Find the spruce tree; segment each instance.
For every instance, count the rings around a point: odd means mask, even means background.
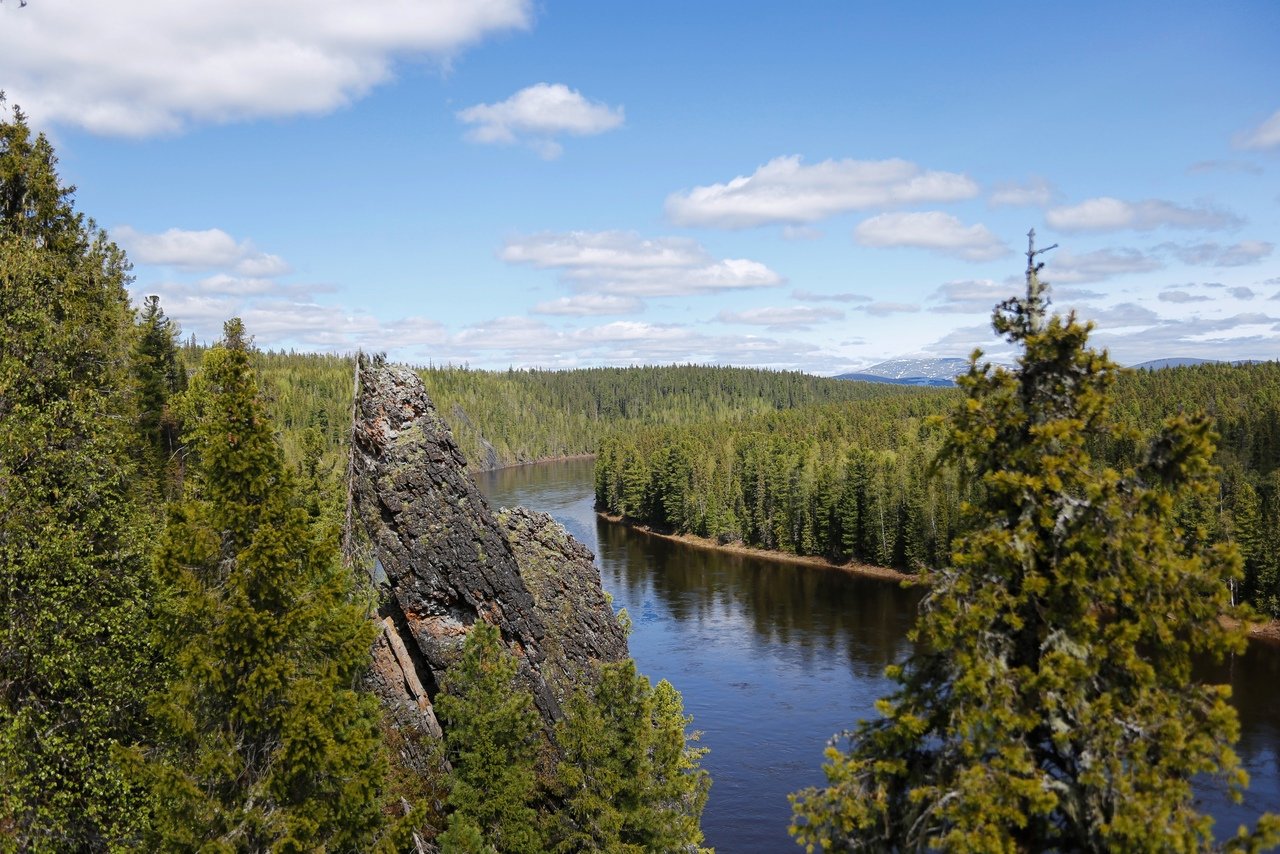
[[[142,552],[126,426],[132,422],[127,370],[131,316],[127,299],[128,265],[121,251],[72,208],[71,189],[59,184],[52,148],[42,134],[34,138],[17,108],[9,121],[0,121],[0,849],[30,851],[100,850],[132,840],[141,817],[138,800],[113,757],[113,746],[138,739],[144,719],[144,699],[153,677],[144,640],[149,573]]]
[[[188,439],[193,453],[185,498],[174,505],[156,552],[155,567],[166,587],[156,631],[176,674],[171,685],[153,704],[163,734],[139,772],[151,789],[153,809],[152,845],[165,850],[280,851],[368,849],[381,823],[379,808],[385,770],[375,699],[354,689],[357,677],[366,665],[376,629],[338,556],[337,537],[314,534],[258,394],[243,326],[236,319],[227,323],[224,343],[210,350],[188,393]]]
[[[143,440],[140,447],[144,466],[161,495],[175,493],[180,482],[180,428],[171,400],[186,387],[186,373],[179,360],[176,341],[180,330],[163,312],[157,295],[148,295],[144,302],[133,350],[133,372],[135,377],[139,428]]]
[[[796,794],[793,833],[809,850],[1136,851],[1201,850],[1212,846],[1211,819],[1197,812],[1191,782],[1197,775],[1220,775],[1236,792],[1247,780],[1232,749],[1239,728],[1227,687],[1194,681],[1192,659],[1242,650],[1241,614],[1230,605],[1228,582],[1240,576],[1240,556],[1233,546],[1212,547],[1175,527],[1175,506],[1209,484],[1212,437],[1205,421],[1181,416],[1167,420],[1139,463],[1117,471],[1090,458],[1087,448],[1118,430],[1109,415],[1110,391],[1118,366],[1086,345],[1091,325],[1048,313],[1034,247],[1028,249],[1027,294],[997,306],[993,328],[1021,351],[1016,370],[994,369],[976,351],[960,384],[967,396],[952,415],[942,459],[956,462],[979,494],[947,568],[932,574],[914,633],[915,652],[888,673],[900,686],[878,705],[882,717],[845,734],[845,750],[827,749],[829,785]],[[1240,835],[1232,844],[1249,847],[1276,842],[1277,822],[1265,816],[1255,836]]]
[[[711,779],[697,764],[706,750],[689,746],[686,728],[691,719],[684,715],[679,693],[664,679],[654,688],[636,669],[633,659],[603,665],[597,685],[577,691],[566,706],[566,718],[557,726],[556,737],[563,757],[556,770],[556,793],[563,806],[552,822],[555,852],[592,852],[703,851],[700,817],[707,799]]]
[[[472,626],[463,645],[461,659],[447,671],[443,692],[437,697],[437,711],[444,728],[448,757],[453,769],[449,803],[454,811],[442,840],[447,850],[473,851],[478,832],[485,843],[502,852],[535,854],[545,850],[536,803],[540,793],[536,772],[541,745],[541,721],[529,692],[517,678],[517,663],[502,644],[498,628],[481,620]]]

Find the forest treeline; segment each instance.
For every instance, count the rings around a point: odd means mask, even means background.
[[[958,395],[955,391],[916,390],[909,396],[861,400],[770,413],[735,422],[652,427],[611,434],[600,441],[595,480],[598,507],[660,529],[844,562],[851,560],[908,570],[942,567],[949,559],[954,538],[963,531],[961,504],[976,497],[962,487],[955,467],[933,464],[945,436],[933,418],[952,408]],[[1118,468],[1139,464],[1143,437],[1167,416],[1183,412],[1205,412],[1218,436],[1216,455],[1218,488],[1212,496],[1188,495],[1178,508],[1178,523],[1188,540],[1237,543],[1245,560],[1245,574],[1236,593],[1266,614],[1280,617],[1280,362],[1239,365],[1214,364],[1124,373],[1114,391],[1118,429],[1091,439],[1091,453]]]
[[[0,852],[137,851],[420,851],[432,841],[441,852],[648,850],[700,850],[699,820],[710,782],[689,739],[680,696],[666,681],[653,686],[628,660],[604,665],[566,700],[563,719],[545,725],[496,630],[477,623],[435,697],[445,729],[426,772],[410,770],[397,749],[405,739],[364,683],[379,625],[367,574],[344,561],[340,548],[346,493],[340,458],[350,426],[353,385],[350,359],[257,353],[242,322],[232,318],[214,347],[179,346],[180,331],[153,296],[136,309],[129,304],[129,261],[106,233],[73,207],[73,190],[59,183],[52,146],[16,111],[0,124],[0,710]]]

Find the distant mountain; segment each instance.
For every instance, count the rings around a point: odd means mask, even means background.
[[[968,370],[968,359],[951,357],[928,359],[900,359],[881,362],[862,371],[837,375],[836,379],[919,386],[942,387],[954,385],[954,378]]]
[[[1173,357],[1146,361],[1132,366],[1135,369],[1155,370],[1174,367],[1183,367],[1209,363],[1215,363],[1219,360],[1187,357]]]

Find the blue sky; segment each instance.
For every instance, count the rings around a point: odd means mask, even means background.
[[[56,143],[64,179],[78,186],[77,203],[127,249],[135,265],[135,295],[154,293],[187,333],[212,341],[227,317],[241,315],[261,347],[338,351],[384,350],[400,360],[492,367],[700,362],[842,372],[903,355],[964,356],[976,345],[1001,354],[987,323],[992,305],[1020,288],[1027,229],[1060,246],[1045,257],[1055,304],[1097,321],[1096,340],[1124,364],[1165,356],[1280,359],[1280,3],[1142,3],[576,2],[508,0],[124,0],[90,4],[68,0],[0,3],[0,85]]]

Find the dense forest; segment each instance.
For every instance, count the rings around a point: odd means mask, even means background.
[[[428,366],[417,371],[473,469],[484,469],[595,452],[604,436],[646,426],[676,426],[740,421],[758,415],[821,403],[911,397],[915,389],[880,384],[852,383],[794,372],[693,365],[553,371],[536,369],[485,371],[453,366]],[[347,356],[255,350],[253,362],[263,380],[269,407],[281,431],[290,460],[302,459],[300,440],[308,430],[335,459],[343,456],[353,393],[354,359]],[[194,371],[205,348],[190,339],[181,349],[183,364]]]
[[[351,359],[259,353],[241,322],[232,318],[214,347],[179,346],[180,331],[153,297],[130,307],[128,258],[73,205],[73,190],[59,183],[52,146],[16,111],[0,125],[0,686],[0,851],[423,851],[700,850],[699,820],[710,783],[690,739],[680,696],[666,681],[652,686],[630,660],[603,664],[565,702],[565,714],[550,729],[536,713],[527,684],[515,681],[516,660],[483,623],[469,633],[435,697],[445,729],[430,770],[417,775],[402,764],[394,722],[364,686],[377,629],[377,593],[340,550],[346,493],[341,462],[352,418]]]
[[[956,467],[933,463],[947,434],[936,417],[952,407],[958,392],[921,390],[906,397],[869,399],[766,414],[737,422],[639,429],[610,435],[601,441],[596,467],[597,504],[602,509],[657,528],[844,562],[852,560],[909,570],[940,567],[949,560],[953,539],[963,531],[961,504],[975,499],[971,489],[962,488]],[[1280,362],[1234,366],[1221,364],[1122,373],[1115,385],[1116,429],[1090,438],[1092,453],[1118,467],[1139,463],[1143,436],[1168,416],[1184,411],[1206,413],[1218,437],[1215,457],[1218,488],[1212,496],[1188,495],[1178,509],[1178,523],[1187,539],[1238,543],[1246,564],[1238,595],[1268,615],[1280,617]]]

